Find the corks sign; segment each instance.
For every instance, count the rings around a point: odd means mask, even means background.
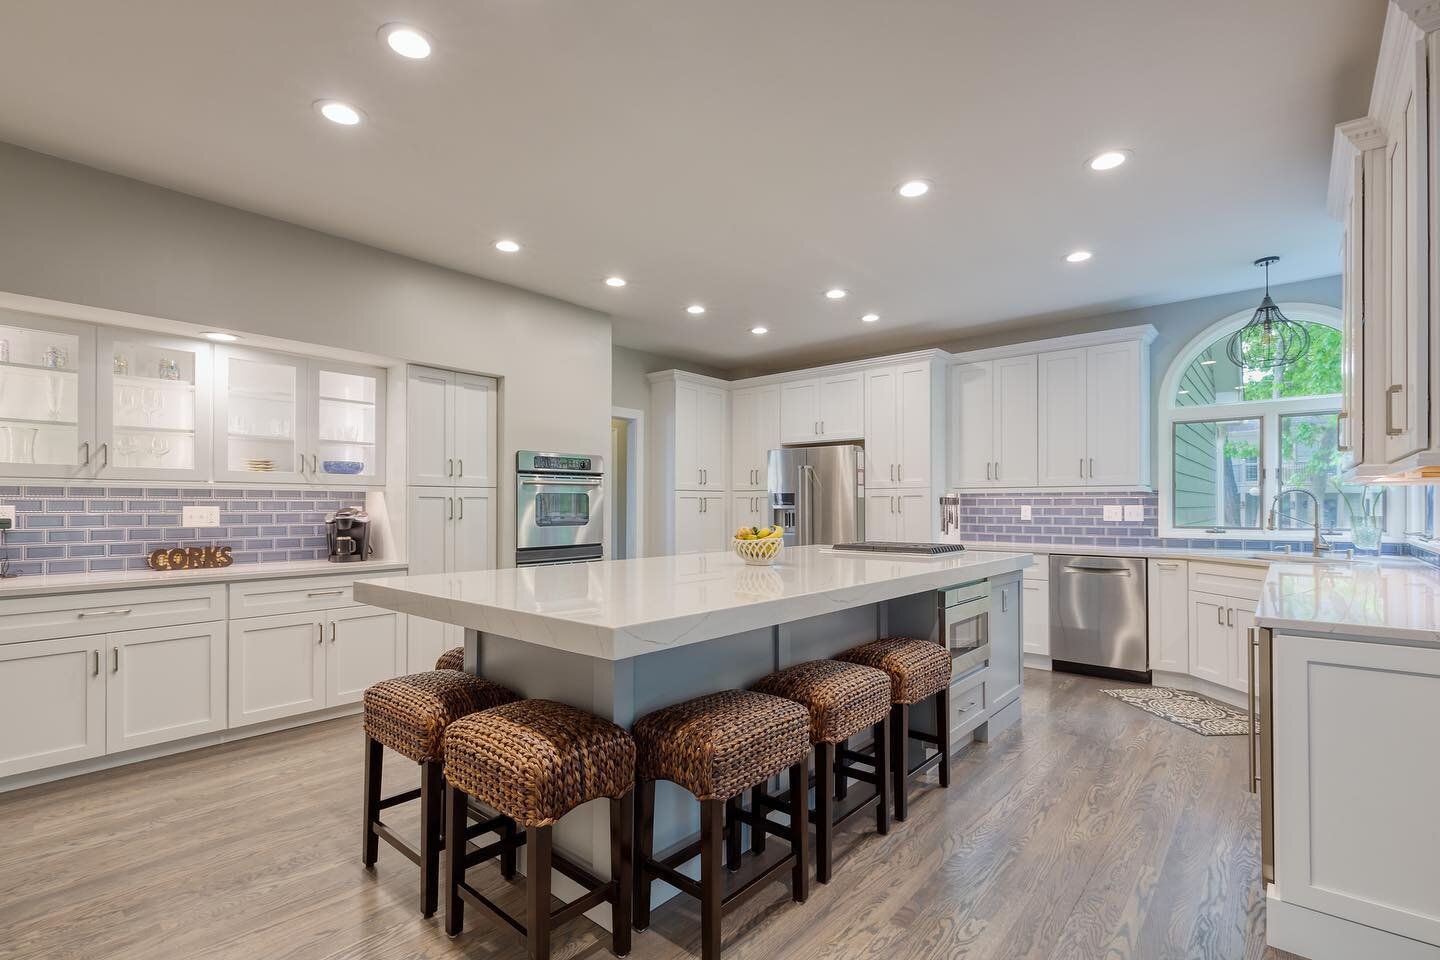
[[[162,571],[228,567],[233,564],[232,549],[229,545],[218,546],[214,545],[202,547],[196,546],[154,550],[148,556],[148,565],[151,569]]]

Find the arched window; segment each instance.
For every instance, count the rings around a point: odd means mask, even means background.
[[[1250,309],[1221,320],[1190,342],[1166,373],[1161,392],[1161,522],[1166,534],[1183,536],[1257,533],[1268,526],[1273,498],[1285,490],[1274,516],[1276,532],[1309,530],[1312,508],[1308,498],[1287,492],[1303,488],[1320,502],[1322,527],[1332,530],[1351,527],[1351,510],[1362,510],[1358,490],[1339,483],[1338,416],[1342,386],[1340,314],[1336,309],[1318,304],[1282,303],[1285,315],[1308,326],[1310,347],[1300,362],[1273,369],[1238,368],[1229,360],[1226,348],[1229,337],[1252,317]]]

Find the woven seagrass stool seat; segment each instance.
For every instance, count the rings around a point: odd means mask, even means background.
[[[456,647],[441,654],[435,665],[435,670],[463,670],[464,647]]]
[[[950,783],[949,688],[951,677],[951,658],[946,648],[935,642],[909,637],[889,637],[843,651],[833,659],[879,669],[889,675],[891,682],[890,752],[892,769],[895,819],[902,822],[908,817],[908,782],[938,764],[940,786],[947,789]],[[935,734],[910,728],[910,707],[930,698],[935,702]],[[909,743],[912,739],[920,744],[921,761],[914,767],[909,766]],[[846,792],[846,778],[842,775],[837,782],[837,797],[843,799]],[[851,753],[842,745],[841,760],[847,759]],[[935,752],[924,756],[926,746],[935,748]]]
[[[612,905],[612,951],[619,957],[629,953],[633,891],[632,858],[636,748],[629,734],[616,725],[577,708],[548,700],[524,700],[498,706],[463,718],[448,726],[443,740],[447,819],[446,930],[453,937],[461,932],[466,901],[497,916],[503,927],[524,936],[531,959],[548,958],[553,927],[605,902]],[[610,799],[611,879],[601,880],[553,849],[553,825],[575,807],[599,798]],[[469,867],[504,854],[512,844],[526,848],[527,915],[523,924],[474,889],[464,878]],[[472,852],[466,845],[466,813],[471,798],[497,811],[505,819],[525,829],[524,838],[506,839]],[[555,911],[550,909],[552,868],[586,888],[588,893]]]
[[[752,689],[793,700],[807,708],[810,720],[809,736],[814,748],[815,804],[809,815],[816,831],[816,880],[827,884],[831,877],[833,828],[864,808],[876,805],[876,831],[885,835],[889,829],[890,678],[886,673],[870,667],[831,660],[807,661],[764,677]],[[837,769],[846,777],[875,785],[875,794],[837,816],[834,805]],[[837,764],[837,747],[868,726],[873,729],[873,755],[853,753],[853,760],[871,765],[873,770],[861,770],[845,762]],[[772,802],[761,792],[752,797],[752,806]]]
[[[651,713],[635,722],[638,785],[635,925],[642,930],[649,926],[652,882],[657,877],[700,901],[703,960],[719,960],[722,914],[789,867],[793,900],[801,903],[808,897],[807,829],[773,823],[763,805],[745,812],[737,801],[747,788],[761,789],[778,772],[789,770],[790,804],[780,808],[790,815],[790,824],[803,825],[806,807],[806,760],[809,749],[809,718],[803,706],[790,700],[755,692],[730,690],[698,697]],[[694,795],[701,802],[700,839],[660,861],[653,858],[655,786],[658,780],[669,780]],[[752,852],[763,853],[767,833],[790,840],[790,852],[727,894],[722,879],[722,839],[729,867],[739,867],[742,822],[750,825]],[[698,854],[702,863],[699,883],[677,869]]]
[[[370,870],[378,858],[378,840],[383,839],[421,867],[421,906],[424,917],[432,916],[437,909],[443,790],[441,767],[444,732],[447,726],[462,716],[519,699],[515,693],[491,681],[452,670],[439,670],[385,680],[368,687],[363,696],[363,722],[366,740],[364,784],[364,821],[362,862]],[[384,746],[421,765],[421,787],[385,798],[380,796]],[[421,838],[418,850],[401,839],[380,820],[381,810],[416,799],[421,802]]]

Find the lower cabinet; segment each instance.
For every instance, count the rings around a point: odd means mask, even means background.
[[[727,521],[725,497],[721,494],[682,492],[675,495],[675,538],[674,553],[679,554],[688,554],[726,550],[730,543],[730,530]]]
[[[104,755],[106,731],[105,697],[107,678],[100,665],[106,654],[105,635],[0,644],[0,777]]]
[[[110,634],[107,638],[109,672],[106,692],[107,752],[116,752],[221,730],[226,727],[227,623],[212,622]]]
[[[753,492],[749,494],[734,494],[733,499],[733,509],[732,522],[735,527],[754,527],[769,525],[771,521],[767,507],[768,495],[763,492]]]
[[[991,653],[985,685],[985,703],[990,713],[1000,709],[1021,696],[1023,680],[1022,631],[1022,584],[1020,576],[1016,574],[1010,577],[993,579],[991,585],[989,624]]]
[[[1050,653],[1049,580],[1031,576],[1030,572],[1038,567],[1043,570],[1048,558],[1037,558],[1037,567],[1027,568],[1022,583],[1023,594],[1022,619],[1023,650],[1025,654],[1048,657]]]
[[[1189,672],[1194,676],[1239,691],[1247,691],[1249,684],[1249,629],[1254,626],[1255,600],[1198,593],[1190,593]]]
[[[361,701],[365,688],[374,683],[406,672],[406,652],[400,625],[402,615],[372,607],[363,606],[331,612],[327,625],[325,706],[333,706]],[[424,669],[433,669],[433,662]]]
[[[867,491],[865,510],[865,540],[872,541],[928,542],[934,539],[931,533],[931,520],[928,490],[910,489],[883,489]]]
[[[1149,644],[1149,665],[1151,669],[1184,674],[1190,671],[1190,639],[1191,619],[1188,584],[1188,562],[1181,560],[1152,560],[1148,562],[1147,597]]]

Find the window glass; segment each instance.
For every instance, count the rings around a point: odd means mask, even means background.
[[[1174,526],[1179,527],[1239,529],[1259,527],[1261,523],[1261,419],[1209,420],[1173,424]]]
[[[1188,366],[1178,387],[1174,401],[1177,407],[1200,406],[1303,397],[1336,395],[1342,391],[1341,357],[1342,334],[1338,329],[1317,323],[1303,322],[1310,335],[1310,347],[1301,361],[1281,367],[1242,369],[1235,366],[1227,357],[1228,334],[1216,340]]]
[[[1364,487],[1340,484],[1340,461],[1337,447],[1338,419],[1335,413],[1280,416],[1281,482],[1284,491],[1300,489],[1310,492],[1320,504],[1323,529],[1335,530],[1349,529],[1352,525],[1352,514],[1365,515]],[[1305,496],[1286,493],[1279,509],[1290,516],[1277,516],[1277,527],[1283,529],[1310,528],[1314,507]]]

